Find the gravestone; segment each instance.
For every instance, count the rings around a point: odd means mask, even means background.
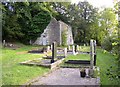
[[[86,74],[86,77],[89,78],[89,69],[86,68],[85,70]]]
[[[70,50],[70,44],[68,47],[68,50]]]
[[[51,44],[50,48],[52,52],[53,45]]]
[[[77,45],[75,45],[75,52],[77,52]]]
[[[79,45],[77,45],[77,51],[79,51]]]
[[[31,39],[29,42],[30,46],[32,43]]]
[[[75,54],[75,46],[73,45],[72,48],[72,52],[74,56]]]
[[[50,46],[47,46],[47,52],[50,51]]]
[[[96,40],[94,40],[94,66],[96,66]]]
[[[86,46],[86,44],[83,45]]]
[[[75,45],[75,52],[77,52],[79,48],[79,46],[77,45]]]
[[[51,63],[54,63],[54,60],[57,56],[57,51],[56,42],[53,42],[52,47],[52,54]]]
[[[67,48],[64,48],[64,56],[67,57]]]
[[[92,40],[90,40],[90,76],[92,77],[93,76],[93,72],[94,60],[94,41]]]
[[[6,43],[4,39],[3,41],[3,46],[4,48]]]

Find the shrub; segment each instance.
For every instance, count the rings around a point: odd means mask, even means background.
[[[110,37],[106,37],[102,43],[101,45],[103,49],[108,50],[106,51],[111,51],[112,49],[112,39]]]

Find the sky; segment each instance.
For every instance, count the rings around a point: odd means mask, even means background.
[[[104,7],[113,7],[114,5],[113,1],[115,0],[85,0],[87,1],[92,5],[95,7],[99,7],[97,8]],[[83,0],[71,0],[72,3],[78,3],[80,1],[85,1]]]

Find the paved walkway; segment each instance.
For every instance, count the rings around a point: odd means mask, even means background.
[[[48,76],[41,77],[36,81],[31,84],[32,85],[99,85],[99,83],[98,79],[94,78],[82,78],[80,77],[80,73],[78,68],[62,68],[58,69],[47,75]]]

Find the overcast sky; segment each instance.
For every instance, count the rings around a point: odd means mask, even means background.
[[[116,0],[85,0],[87,1],[95,7],[113,7],[113,2]],[[83,0],[71,0],[72,3],[78,3],[80,1],[85,1]]]

